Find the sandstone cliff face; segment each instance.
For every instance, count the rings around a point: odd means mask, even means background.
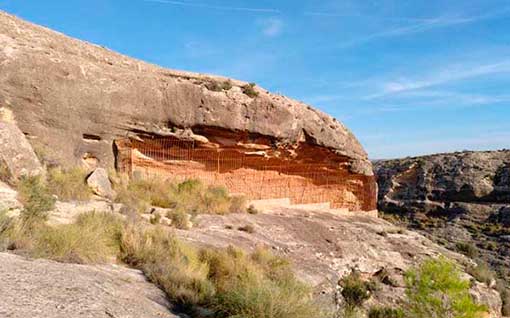
[[[112,139],[139,130],[153,133],[173,126],[189,128],[199,126],[221,127],[236,131],[245,131],[274,137],[283,142],[295,143],[308,138],[316,145],[332,148],[340,154],[352,159],[364,174],[369,174],[365,151],[350,131],[335,119],[306,105],[283,96],[272,94],[255,86],[258,95],[255,99],[242,93],[242,87],[247,84],[231,79],[232,89],[218,91],[210,90],[206,84],[226,82],[226,78],[163,69],[63,35],[31,24],[4,13],[0,14],[0,102],[13,110],[23,131],[38,138],[40,143],[58,147],[58,158],[73,161],[86,151],[98,151],[98,157],[111,163],[113,159],[110,149]]]
[[[375,162],[374,166],[379,187],[378,206],[381,211],[395,213],[406,217],[406,221],[411,227],[419,229],[435,240],[452,249],[458,249],[468,245],[473,246],[468,251],[471,257],[483,259],[497,272],[497,276],[508,283],[510,279],[508,268],[510,255],[510,150],[475,152],[464,152]]]
[[[117,152],[126,149],[115,149],[114,142],[119,140],[130,148],[132,140],[145,142],[159,138],[169,138],[174,141],[184,139],[208,148],[233,150],[245,156],[258,156],[266,161],[264,166],[272,165],[271,159],[277,160],[279,166],[297,160],[301,164],[334,166],[344,183],[352,183],[329,196],[353,197],[347,207],[368,210],[375,209],[375,184],[371,165],[363,148],[351,132],[337,120],[309,106],[281,95],[272,94],[263,89],[237,80],[165,69],[115,53],[104,48],[71,38],[0,12],[0,106],[12,110],[18,125],[37,149],[42,149],[48,161],[66,165],[85,164],[89,166],[113,167]],[[257,162],[247,168],[262,170],[263,163]],[[329,180],[314,180],[311,182],[329,184]],[[350,182],[349,175],[356,176]]]

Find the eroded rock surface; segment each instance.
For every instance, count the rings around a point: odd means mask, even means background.
[[[102,318],[122,317],[127,318],[178,318],[169,311],[170,305],[166,300],[164,293],[153,285],[147,282],[143,274],[139,271],[111,265],[105,266],[91,266],[59,263],[45,260],[32,260],[6,253],[0,253],[0,276],[1,280],[0,289],[0,316],[12,318],[67,318],[71,317]]]
[[[12,112],[8,109],[0,107],[0,178],[11,179],[17,179],[24,175],[34,175],[42,173],[42,167],[31,145],[28,141],[23,133],[18,127],[13,117]]]
[[[337,293],[337,282],[354,268],[358,269],[366,279],[377,277],[383,269],[390,275],[390,280],[379,285],[381,289],[367,302],[366,307],[378,304],[391,305],[404,297],[405,287],[402,274],[409,268],[418,264],[426,258],[444,255],[461,263],[470,262],[465,257],[442,248],[418,233],[399,228],[384,220],[356,215],[350,216],[341,216],[319,210],[314,211],[289,208],[273,208],[273,212],[254,215],[246,214],[237,214],[224,216],[210,215],[201,215],[196,219],[197,224],[189,231],[177,230],[178,235],[185,239],[194,243],[222,247],[233,245],[248,250],[261,246],[272,248],[275,252],[291,259],[299,278],[315,286],[318,295],[322,295],[325,305],[334,300],[341,303]],[[493,317],[500,317],[501,301],[498,292],[480,283],[474,283],[473,293],[477,298],[490,305]],[[247,225],[253,226],[254,233],[248,233],[238,229]]]

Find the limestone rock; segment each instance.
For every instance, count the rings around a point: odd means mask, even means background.
[[[87,179],[88,186],[92,189],[94,193],[100,196],[108,198],[114,198],[114,192],[112,188],[112,185],[109,179],[108,172],[103,168],[97,168],[92,173]]]
[[[390,213],[395,212],[406,217],[409,226],[419,229],[433,239],[452,249],[456,249],[458,243],[476,246],[477,256],[487,263],[492,269],[501,273],[501,278],[510,283],[510,275],[507,270],[510,259],[510,243],[504,239],[510,230],[510,149],[501,151],[463,152],[381,161],[374,163],[379,189],[378,206],[381,211]]]
[[[100,166],[113,166],[112,141],[117,138],[142,132],[153,134],[175,128],[192,129],[203,127],[220,127],[231,131],[272,137],[275,143],[290,144],[304,142],[336,151],[338,155],[348,158],[353,170],[358,173],[371,175],[370,163],[364,150],[356,138],[344,125],[328,115],[305,104],[280,95],[272,94],[257,86],[258,97],[254,98],[243,93],[242,89],[247,83],[222,77],[166,69],[121,55],[101,47],[70,38],[64,35],[26,22],[0,11],[0,102],[13,111],[23,131],[38,138],[33,142],[46,146],[48,155],[67,165],[80,163],[85,159],[97,158]],[[229,86],[220,90],[210,88],[212,83],[221,84],[227,82]]]
[[[102,201],[71,202],[65,202],[57,201],[53,210],[49,212],[49,223],[54,224],[68,224],[73,222],[80,214],[92,212],[99,212],[116,213],[120,209],[117,204],[112,204],[108,202]]]
[[[24,175],[34,175],[42,173],[42,167],[32,147],[21,130],[17,126],[12,117],[9,110],[2,108],[0,111],[0,169],[4,170],[3,174],[7,173],[9,177],[16,179]]]
[[[175,318],[179,317],[169,311],[170,305],[167,301],[163,292],[152,284],[147,281],[141,272],[114,265],[100,266],[65,264],[44,260],[29,260],[12,254],[0,253],[0,275],[2,283],[0,285],[0,317],[20,318],[33,317],[56,318],[80,317],[87,318],[105,318],[114,317],[137,318]]]
[[[21,203],[17,200],[17,192],[11,188],[6,184],[0,181],[0,212],[7,210],[16,209],[21,208],[22,207]]]
[[[379,190],[379,208],[383,210],[388,209],[417,210],[426,210],[447,209],[452,202],[510,204],[510,150],[489,152],[466,152],[382,161],[375,162],[375,168]]]

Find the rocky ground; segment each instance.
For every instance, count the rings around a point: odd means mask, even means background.
[[[221,247],[233,245],[249,250],[259,246],[269,247],[292,260],[299,277],[316,287],[317,294],[322,296],[325,302],[334,299],[339,279],[354,269],[358,269],[366,278],[378,280],[378,275],[384,272],[389,274],[389,279],[381,281],[380,288],[367,303],[367,307],[378,304],[390,305],[398,302],[404,294],[403,273],[412,266],[416,265],[426,258],[443,255],[463,263],[470,262],[467,258],[442,248],[420,234],[397,227],[381,219],[359,215],[345,216],[337,215],[319,210],[310,210],[286,208],[276,208],[258,215],[236,214],[224,216],[210,215],[201,215],[196,219],[197,225],[190,231],[177,231],[178,235],[191,242]],[[498,293],[483,284],[475,283],[473,293],[479,300],[489,304],[495,313],[501,305]],[[244,230],[247,226],[254,230],[248,232]],[[342,299],[336,299],[340,304]]]
[[[178,317],[169,311],[170,305],[166,300],[164,293],[146,280],[142,273],[136,270],[114,265],[98,266],[67,264],[63,264],[45,260],[32,260],[19,256],[6,253],[0,253],[0,317],[11,318],[67,318],[72,317],[95,318],[124,318],[131,317],[136,318],[173,318]]]
[[[464,152],[382,161],[378,161],[374,165],[379,187],[379,196],[378,200],[379,210],[397,217],[393,220],[420,232],[435,241],[453,250],[461,251],[476,259],[480,259],[488,263],[506,283],[510,282],[509,266],[510,262],[510,150],[482,152]]]

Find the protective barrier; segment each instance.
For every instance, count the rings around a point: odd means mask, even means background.
[[[314,163],[298,163],[291,160],[277,160],[273,158],[266,158],[263,152],[257,151],[241,151],[235,148],[198,148],[193,141],[174,140],[167,138],[158,138],[144,141],[130,140],[130,147],[120,148],[118,157],[120,170],[130,173],[135,173],[144,177],[158,176],[171,178],[177,181],[188,179],[199,179],[206,184],[226,186],[231,193],[242,194],[251,199],[290,198],[292,202],[297,204],[330,202],[333,208],[347,208],[351,210],[366,210],[370,209],[368,202],[371,202],[374,189],[370,189],[369,177],[351,174],[344,168],[337,165]]]

